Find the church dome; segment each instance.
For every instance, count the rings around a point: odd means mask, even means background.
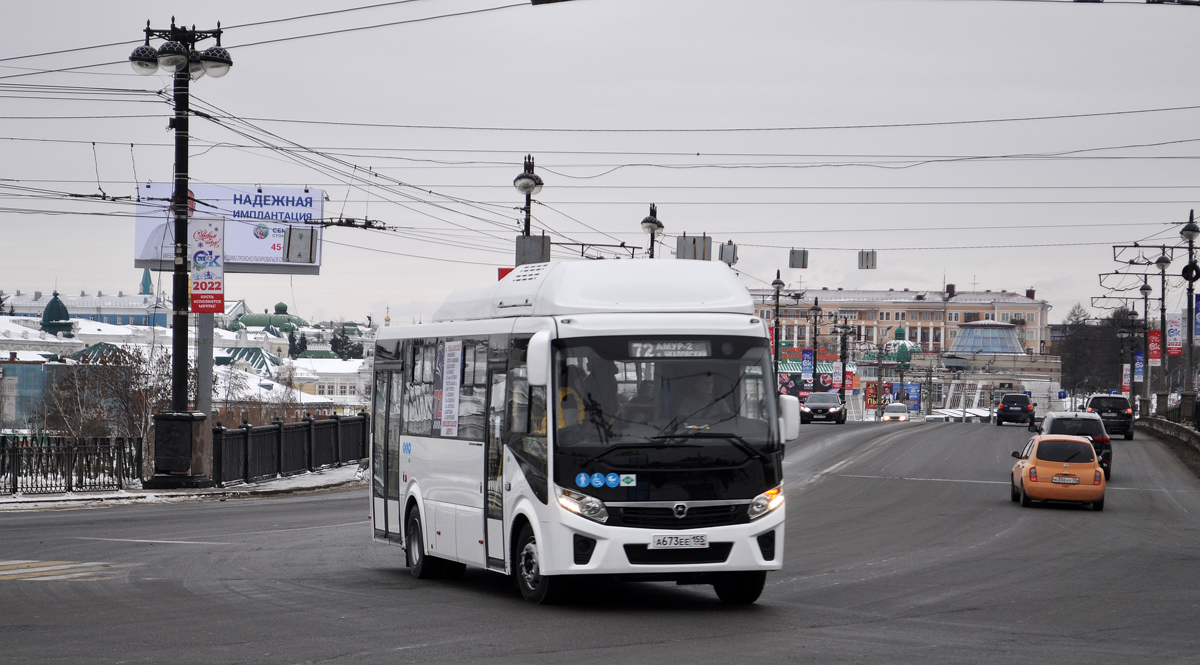
[[[235,330],[234,326],[240,324],[239,329],[247,327],[273,328],[284,336],[288,333],[297,331],[302,327],[309,327],[309,322],[297,316],[289,314],[287,305],[281,301],[274,306],[274,313],[247,313],[240,316],[229,326],[229,330]]]
[[[68,311],[64,303],[59,298],[56,290],[45,308],[42,317],[41,330],[56,335],[61,332],[66,336],[72,336],[73,328]]]

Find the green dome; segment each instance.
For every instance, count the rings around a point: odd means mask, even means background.
[[[297,331],[302,327],[308,327],[310,323],[299,317],[287,313],[287,304],[280,302],[275,305],[273,315],[266,312],[260,313],[247,313],[240,316],[228,326],[230,330],[238,329],[246,327],[258,327],[265,328],[272,327],[285,335],[289,332]],[[240,324],[239,328],[233,327]]]
[[[70,321],[69,313],[64,303],[59,298],[56,290],[43,312],[41,330],[56,335],[61,332],[66,336],[71,336],[73,327]]]
[[[894,340],[906,340],[906,333],[902,325],[896,327],[894,335]]]

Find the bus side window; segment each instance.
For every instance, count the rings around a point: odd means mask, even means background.
[[[527,380],[526,357],[529,338],[513,340],[508,376],[508,401],[505,442],[513,452],[539,500],[546,504],[548,491],[547,468],[547,449],[545,425],[546,417],[546,388],[541,386],[531,388]]]
[[[433,436],[434,365],[436,349],[436,340],[415,340],[406,344],[412,351],[405,353],[405,377],[403,396],[404,402],[403,416],[405,433],[420,436]]]
[[[403,372],[388,372],[391,379],[391,393],[393,397],[388,408],[387,473],[387,499],[399,500],[400,483],[399,462],[403,421],[402,414],[402,400],[398,399],[403,387]]]
[[[388,387],[391,376],[391,372],[377,372],[375,378],[375,389],[373,413],[373,493],[375,497],[384,498],[385,484],[385,451],[388,426],[388,407],[387,403]]]
[[[485,400],[487,393],[487,341],[466,339],[464,343],[463,355],[464,361],[458,410],[458,438],[479,441],[484,439],[484,426],[486,405]]]

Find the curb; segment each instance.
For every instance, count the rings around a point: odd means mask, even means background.
[[[268,480],[259,484],[239,485],[222,488],[208,488],[201,490],[128,490],[99,492],[92,494],[78,492],[55,494],[21,494],[0,498],[0,512],[26,510],[93,507],[103,505],[143,505],[163,503],[175,503],[282,496],[368,487],[369,477],[343,472],[336,475],[349,477],[330,478],[313,484],[283,487],[271,486],[284,481],[299,478],[300,476]],[[326,471],[340,471],[357,467],[348,465],[340,468]],[[304,476],[332,475],[325,472],[318,472]]]

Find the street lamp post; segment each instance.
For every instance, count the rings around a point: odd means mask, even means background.
[[[845,405],[846,369],[848,359],[847,352],[847,344],[846,340],[847,336],[854,334],[854,327],[844,323],[837,326],[836,330],[840,336],[840,346],[839,357],[842,368],[842,374],[839,392],[839,397]]]
[[[1119,369],[1121,377],[1121,388],[1124,388],[1124,363],[1128,341],[1133,334],[1128,328],[1121,327],[1116,334],[1120,342],[1119,363]],[[1132,376],[1131,378],[1131,394],[1132,392]]]
[[[771,285],[774,291],[774,358],[775,380],[778,393],[781,388],[779,377],[779,369],[781,353],[780,305],[779,300],[781,291],[785,285],[780,276],[780,270],[777,270],[777,274]],[[654,205],[651,208],[651,217],[653,217],[654,211]]]
[[[148,21],[145,30],[145,44],[137,47],[129,57],[132,68],[140,75],[153,75],[159,70],[174,74],[173,98],[175,114],[172,123],[175,133],[175,178],[172,205],[174,220],[172,343],[172,413],[156,413],[155,476],[191,472],[188,480],[165,480],[168,486],[211,484],[211,451],[204,448],[203,425],[204,413],[189,412],[187,384],[188,370],[189,263],[187,255],[188,223],[190,201],[188,165],[190,82],[206,75],[217,79],[228,73],[233,61],[220,42],[222,32],[219,22],[216,30],[199,30],[176,26],[172,17],[171,28],[164,30],[152,29]],[[206,39],[215,39],[216,45],[198,53],[195,46]],[[157,50],[149,45],[152,38],[165,40]],[[198,356],[198,366],[210,367]]]
[[[649,241],[648,258],[653,259],[656,241],[656,237],[663,232],[664,226],[656,216],[657,210],[655,204],[651,204],[649,214],[641,223],[641,227],[645,233],[649,234]],[[778,290],[776,290],[776,301],[778,301]]]
[[[819,298],[814,298],[814,303],[808,310],[808,317],[813,326],[813,354],[814,372],[819,359],[819,326],[822,315],[822,309],[819,305]]]
[[[1182,404],[1180,414],[1181,422],[1190,424],[1194,422],[1196,393],[1194,387],[1193,351],[1195,318],[1194,295],[1194,283],[1200,276],[1200,268],[1196,263],[1194,253],[1196,237],[1200,237],[1200,227],[1194,222],[1194,210],[1189,213],[1189,221],[1180,232],[1181,237],[1188,243],[1188,262],[1181,274],[1187,282],[1187,300],[1186,304],[1187,316],[1187,331],[1185,351],[1185,374],[1184,389],[1181,394]]]
[[[1155,413],[1159,417],[1165,417],[1167,409],[1168,394],[1167,365],[1167,355],[1165,351],[1166,337],[1166,271],[1172,260],[1166,255],[1166,248],[1162,247],[1163,254],[1153,263],[1160,271],[1161,282],[1160,291],[1160,381],[1158,387]]]
[[[544,184],[543,180],[535,172],[535,161],[532,155],[526,155],[524,162],[524,171],[513,180],[514,187],[525,196],[523,235],[527,237],[531,235],[531,210],[532,196],[540,192]]]
[[[1143,298],[1143,330],[1142,341],[1144,354],[1143,361],[1143,374],[1142,397],[1139,408],[1139,418],[1146,418],[1149,414],[1150,392],[1151,374],[1149,364],[1149,326],[1148,299],[1152,290],[1145,278],[1139,290]]]

